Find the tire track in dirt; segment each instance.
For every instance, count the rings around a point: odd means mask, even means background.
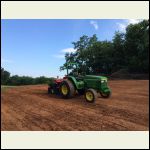
[[[66,131],[75,130],[120,130],[148,130],[148,124],[149,120],[148,108],[145,109],[148,103],[148,97],[146,97],[147,93],[142,93],[144,98],[145,103],[143,102],[140,106],[139,99],[136,109],[130,109],[133,107],[136,99],[131,97],[132,101],[120,101],[118,98],[119,92],[115,95],[109,100],[99,100],[94,104],[89,104],[84,101],[83,97],[78,97],[68,100],[66,100],[47,94],[47,86],[25,86],[13,89],[7,91],[7,95],[3,93],[2,98],[2,105],[8,105],[9,109],[8,112],[5,111],[6,107],[2,111],[3,120],[2,125],[2,130],[15,130],[17,127],[17,130],[62,130],[68,130]],[[125,107],[117,107],[119,103],[119,105],[123,104],[127,106]],[[138,109],[139,108],[146,110],[142,113]],[[133,105],[128,107],[128,103]],[[7,116],[10,116],[14,119],[11,119]],[[14,123],[16,120],[16,125]],[[4,119],[4,118],[8,118],[9,119]],[[120,95],[122,94],[120,91]]]
[[[112,123],[114,127],[116,126],[120,126],[125,129],[127,127],[120,125],[122,124],[118,124],[114,122],[110,121],[111,125]],[[103,114],[101,118],[98,118],[95,120],[99,119],[103,121],[104,122],[106,123],[104,124],[108,124],[108,121],[105,120],[105,122],[103,118],[104,116]],[[33,118],[31,119],[35,120],[38,118],[37,115],[35,115],[32,111],[31,115],[32,114],[33,117],[34,115],[34,119]],[[57,110],[59,109],[56,109],[52,110],[52,112],[58,111],[56,112],[62,112],[62,109],[64,108]],[[21,96],[22,98],[26,98],[28,96],[24,94],[24,95]],[[85,115],[85,112],[81,110],[80,111],[82,111],[82,114]],[[21,106],[20,105],[17,107],[21,109]],[[92,120],[92,116],[90,119],[90,123]],[[78,113],[76,113],[76,115],[79,119],[79,116],[77,116]],[[38,107],[38,105],[35,105],[35,107]],[[41,104],[40,105],[42,108],[43,110],[43,106],[41,106]],[[17,104],[14,105],[17,106]],[[78,110],[79,111],[79,107]],[[63,115],[65,115],[64,113]],[[33,99],[33,98],[32,97],[32,99]],[[36,102],[36,104],[37,104],[37,103]],[[54,107],[53,106],[53,108],[54,108]],[[20,110],[19,111],[20,113]],[[38,111],[38,110],[37,109],[37,111]],[[47,111],[47,110],[46,109],[46,111]],[[89,112],[90,112],[90,111],[89,110]],[[69,113],[69,112],[68,111],[68,113]],[[71,116],[72,116],[72,115],[71,114]],[[36,116],[36,117],[35,118],[35,116]],[[88,117],[89,117],[89,116],[88,115]],[[43,117],[42,116],[42,118],[43,118]],[[56,119],[57,119],[57,118],[56,117]],[[107,119],[107,118],[106,117],[106,119]],[[109,120],[110,120],[110,119],[109,118]],[[49,120],[48,119],[48,121],[49,121]],[[87,128],[87,125],[86,126]],[[43,128],[42,127],[42,129],[43,129]]]
[[[93,104],[95,105],[87,104],[86,102],[81,104],[84,104],[81,106],[77,104],[75,100],[71,102],[75,104],[72,105],[77,105],[78,107],[78,109],[76,110],[83,109],[84,106],[85,108],[85,104],[89,105],[88,106],[85,111],[93,112],[93,108],[95,112],[95,114],[102,114],[104,116],[109,116],[114,117],[118,119],[122,118],[123,116],[126,121],[131,121],[131,123],[134,119],[134,123],[137,123],[141,125],[147,125],[148,121],[149,121],[147,116],[146,119],[145,116],[146,115],[142,115],[138,113],[134,114],[135,112],[134,113],[131,111],[125,111],[127,110],[117,108],[117,109],[111,106],[106,106],[108,105],[100,103]],[[42,97],[44,94],[46,98],[47,98],[49,97],[45,94],[47,93],[43,93],[43,95],[40,97]],[[144,121],[143,123],[143,120],[141,118],[145,119]],[[81,102],[79,101],[78,101],[79,103]],[[148,114],[147,115],[148,117]]]

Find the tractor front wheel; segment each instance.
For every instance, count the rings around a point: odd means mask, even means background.
[[[91,89],[89,89],[85,91],[85,98],[87,102],[91,103],[95,102],[96,98],[97,100],[98,95],[96,91],[97,90]]]
[[[61,94],[63,98],[72,98],[75,94],[75,88],[73,84],[70,80],[64,80],[61,84],[59,90],[60,90],[60,94]]]
[[[100,92],[100,95],[104,98],[109,98],[111,96],[111,92],[107,93],[104,93]]]

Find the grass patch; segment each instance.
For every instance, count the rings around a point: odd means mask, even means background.
[[[13,86],[1,85],[1,92],[2,92],[10,88],[13,88],[17,86]]]

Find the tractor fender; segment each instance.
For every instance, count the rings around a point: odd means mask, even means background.
[[[77,83],[77,79],[76,81],[75,77],[70,76],[66,77],[72,82],[76,89],[78,89]]]

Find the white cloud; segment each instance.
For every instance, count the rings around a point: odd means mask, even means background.
[[[92,20],[90,22],[91,26],[92,24],[96,31],[97,30],[98,30],[99,27],[97,22]]]
[[[139,21],[143,21],[140,19],[128,19],[127,21],[128,25],[131,24],[135,24],[141,22]]]
[[[136,24],[140,22],[141,21],[143,20],[141,19],[128,19],[126,20],[122,23],[117,23],[119,22],[116,23],[118,27],[118,28],[121,32],[125,32],[126,31],[126,27],[130,24]]]
[[[58,58],[65,58],[65,53],[72,53],[76,52],[76,49],[71,48],[68,48],[60,50],[60,52],[58,54],[54,55],[53,56],[53,57]]]
[[[2,57],[1,62],[4,63],[13,63],[13,61],[12,60],[4,59]]]
[[[121,23],[117,23],[117,25],[119,29],[121,32],[125,32],[126,26],[128,25]]]
[[[72,48],[65,48],[67,49],[62,49],[61,52],[64,53],[72,53],[76,52],[76,50]]]

